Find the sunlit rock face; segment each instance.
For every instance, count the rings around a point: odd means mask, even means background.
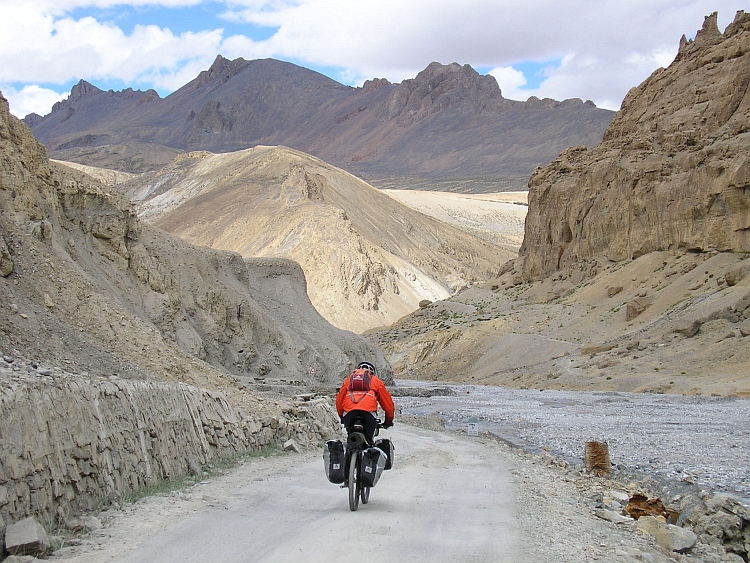
[[[529,206],[521,255],[523,277],[528,280],[541,279],[555,271],[599,255],[618,262],[659,250],[750,252],[750,20],[750,15],[741,11],[722,34],[717,27],[717,13],[709,15],[693,41],[682,39],[676,60],[666,69],[658,69],[643,83],[630,91],[600,144],[589,151],[582,147],[569,148],[548,166],[536,170],[530,181]]]

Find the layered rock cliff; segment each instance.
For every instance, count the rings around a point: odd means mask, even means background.
[[[659,250],[750,252],[750,15],[740,11],[722,34],[717,27],[717,14],[709,15],[692,42],[683,37],[677,57],[668,68],[655,71],[646,81],[628,93],[618,114],[605,133],[603,142],[594,148],[576,147],[566,150],[550,165],[537,169],[530,180],[529,206],[519,270],[526,280],[542,279],[554,272],[597,256],[620,262]]]

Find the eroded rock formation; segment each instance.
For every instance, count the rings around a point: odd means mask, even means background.
[[[141,223],[126,196],[68,168],[49,164],[44,148],[35,141],[26,127],[8,113],[4,99],[0,127],[3,161],[0,191],[0,232],[4,241],[2,267],[9,274],[0,287],[4,303],[14,303],[25,319],[6,307],[0,308],[3,330],[0,334],[0,345],[6,350],[19,349],[30,357],[56,364],[66,357],[83,371],[106,374],[123,372],[122,365],[135,374],[140,371],[204,386],[205,361],[220,370],[244,377],[267,376],[307,379],[310,368],[315,366],[317,383],[336,382],[363,356],[376,358],[387,376],[386,364],[375,348],[355,335],[331,327],[309,303],[303,271],[292,261],[265,259],[245,261],[237,254],[195,247]]]
[[[526,280],[542,279],[555,271],[591,258],[604,256],[615,261],[628,260],[656,250],[719,251],[750,252],[750,60],[750,15],[740,11],[722,35],[717,28],[716,14],[708,16],[693,42],[683,38],[676,59],[667,69],[660,69],[627,95],[618,114],[605,133],[603,142],[589,151],[580,146],[565,150],[552,164],[536,170],[530,181],[529,205],[520,271]]]

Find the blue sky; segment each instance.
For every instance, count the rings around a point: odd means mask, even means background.
[[[55,102],[65,98],[76,81],[84,79],[103,89],[154,88],[164,97],[207,68],[219,53],[228,58],[278,58],[310,68],[354,87],[370,78],[383,77],[395,82],[413,77],[431,62],[470,64],[482,74],[494,75],[506,98],[526,100],[529,96],[591,99],[599,106],[617,110],[627,91],[674,58],[681,35],[692,38],[706,15],[718,10],[721,30],[733,20],[736,10],[745,8],[746,0],[525,0],[461,0],[239,0],[202,2],[198,0],[0,0],[0,88],[17,117],[32,112],[47,114]]]

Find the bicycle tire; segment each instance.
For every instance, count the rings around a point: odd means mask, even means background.
[[[359,478],[360,452],[356,450],[352,454],[350,459],[348,480],[349,498],[349,507],[351,511],[357,511],[360,498],[360,482]]]
[[[371,487],[362,487],[361,492],[361,500],[362,504],[366,504],[369,502],[369,498]]]

